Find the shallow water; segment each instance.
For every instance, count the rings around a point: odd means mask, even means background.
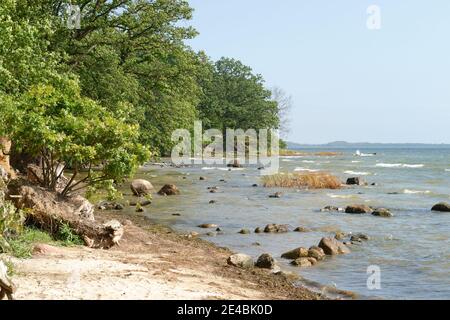
[[[204,223],[214,223],[220,225],[225,234],[205,238],[219,245],[255,256],[267,252],[279,257],[284,252],[300,246],[317,245],[323,236],[333,236],[336,231],[367,233],[371,241],[351,246],[352,254],[329,258],[313,267],[299,269],[288,266],[289,261],[277,258],[282,266],[301,274],[304,278],[358,293],[363,297],[426,299],[450,299],[450,213],[438,213],[429,211],[435,203],[443,201],[450,202],[450,149],[376,149],[360,151],[364,153],[377,152],[375,157],[357,157],[353,155],[355,150],[342,150],[344,155],[335,157],[286,157],[280,159],[280,171],[291,172],[301,170],[325,170],[338,176],[344,180],[352,176],[360,176],[370,183],[375,182],[377,186],[357,187],[339,190],[322,190],[312,191],[251,187],[255,183],[261,184],[260,172],[254,168],[229,171],[210,169],[206,166],[178,169],[172,168],[156,169],[152,167],[144,168],[139,175],[150,180],[157,186],[167,183],[175,183],[183,193],[176,197],[155,197],[153,205],[148,208],[148,217],[156,222],[168,224],[179,230],[207,233],[195,226]],[[395,217],[387,219],[366,215],[320,212],[320,208],[329,205],[341,207],[360,203],[390,209]],[[241,235],[236,233],[243,228],[254,229],[270,223],[288,224],[293,228],[301,226],[313,229],[310,233],[260,234]],[[367,267],[375,264],[381,268],[381,290],[371,290],[367,288]],[[269,199],[268,195],[277,191],[283,191],[282,199]],[[208,193],[208,186],[219,186],[219,192],[214,194]],[[205,176],[207,181],[199,181],[199,176]],[[216,200],[218,204],[210,205],[209,200]],[[177,212],[181,216],[172,216]],[[254,246],[255,241],[261,246]]]

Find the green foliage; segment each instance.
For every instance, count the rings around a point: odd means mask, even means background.
[[[123,199],[123,194],[118,190],[116,188],[113,180],[107,180],[102,182],[95,185],[92,185],[88,187],[85,195],[89,200],[93,202],[97,202],[100,200],[105,199],[109,201],[115,201]]]
[[[8,238],[8,249],[3,251],[19,258],[28,258],[32,256],[34,245],[38,243],[49,244],[60,246],[72,246],[83,245],[84,243],[82,239],[74,233],[70,226],[63,224],[54,238],[47,233],[33,227],[25,227],[23,232],[13,237]]]
[[[65,10],[64,2],[59,0],[2,0],[0,6],[0,135],[8,135],[19,149],[35,155],[43,156],[46,162],[43,166],[44,186],[54,189],[58,176],[53,165],[60,164],[72,169],[77,179],[81,171],[87,171],[87,176],[70,190],[71,186],[63,192],[68,193],[83,185],[93,185],[106,180],[120,181],[150,156],[146,146],[150,146],[156,155],[168,155],[173,145],[171,138],[172,131],[179,128],[192,129],[194,120],[201,118],[206,128],[229,128],[254,129],[279,127],[279,110],[269,91],[264,88],[263,78],[237,60],[223,58],[212,64],[204,53],[196,53],[184,43],[198,33],[185,23],[192,18],[192,9],[185,0],[116,0],[108,1],[86,0],[73,0],[68,3],[79,5],[82,13],[81,29],[69,29],[64,22]],[[92,167],[101,167],[100,175],[93,174]]]
[[[25,219],[23,211],[17,210],[11,202],[4,200],[4,195],[0,185],[0,252],[6,252],[11,250],[11,244],[9,241],[10,238],[19,236],[23,230],[23,224]]]
[[[53,23],[54,19],[48,11],[43,10],[39,1],[15,0],[2,0],[0,6],[0,91],[9,94],[17,94],[24,91],[32,85],[42,83],[57,82],[64,78],[63,74],[56,71],[60,60],[58,54],[49,50],[50,40],[55,29]]]
[[[222,58],[213,65],[210,69],[210,77],[202,81],[202,87],[204,92],[204,96],[199,106],[200,117],[203,121],[206,128],[216,128],[224,130],[228,128],[241,129],[245,130],[249,129],[278,128],[279,126],[278,110],[277,103],[271,100],[271,92],[264,87],[264,79],[259,75],[253,74],[251,68],[234,59]]]
[[[193,38],[197,33],[190,27],[185,27],[181,22],[192,18],[192,10],[186,1],[178,0],[128,0],[102,2],[90,0],[71,2],[81,4],[82,13],[81,30],[69,30],[62,25],[55,33],[55,49],[66,57],[67,70],[74,72],[80,77],[82,94],[98,101],[115,114],[118,102],[126,103],[129,108],[129,121],[140,123],[141,129],[141,141],[161,154],[170,153],[172,143],[170,137],[174,129],[192,127],[197,114],[196,109],[201,91],[198,82],[200,70],[200,61],[198,56],[184,44],[184,40]],[[56,11],[59,16],[63,15],[62,8]]]
[[[1,259],[7,268],[7,276],[9,277],[13,277],[11,276],[15,275],[16,270],[15,269],[15,265],[9,260],[2,260]]]
[[[61,165],[65,168],[72,168],[73,172],[71,180],[62,193],[65,195],[87,185],[95,184],[107,180],[121,180],[124,176],[132,174],[137,167],[149,158],[150,154],[147,148],[138,143],[139,129],[137,125],[129,124],[115,117],[109,112],[94,101],[81,96],[76,83],[58,89],[49,85],[33,86],[17,103],[14,114],[10,115],[10,122],[15,124],[9,135],[16,145],[17,150],[25,150],[30,155],[42,157],[43,186],[55,190],[57,181],[59,177],[57,166]],[[74,180],[83,169],[87,169],[87,175],[74,184]],[[94,172],[91,168],[100,168],[99,172]]]
[[[16,257],[21,258],[28,258],[32,256],[33,248],[36,243],[53,243],[54,241],[49,234],[34,228],[25,228],[22,234],[12,238],[8,239],[10,246],[9,253]]]
[[[56,238],[59,242],[60,244],[65,246],[82,245],[84,244],[84,241],[77,235],[76,235],[68,224],[62,224],[59,228]]]

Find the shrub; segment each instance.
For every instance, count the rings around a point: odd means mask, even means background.
[[[293,188],[316,189],[337,189],[341,188],[341,181],[336,177],[330,174],[323,172],[317,172],[315,173],[301,173],[277,174],[263,177],[263,183],[265,187],[272,187]]]
[[[11,248],[10,244],[8,240],[12,237],[15,237],[21,234],[23,230],[23,224],[25,219],[24,214],[21,210],[17,210],[11,202],[4,200],[4,196],[3,191],[0,190],[0,252],[8,252]]]
[[[126,117],[118,117],[119,112],[114,115],[94,101],[81,96],[78,86],[75,82],[58,88],[50,85],[34,86],[19,99],[15,103],[14,112],[9,115],[11,123],[15,124],[10,128],[9,136],[14,142],[18,151],[26,151],[29,155],[42,157],[41,171],[43,176],[36,177],[42,186],[55,191],[59,179],[67,168],[72,169],[72,174],[62,194],[67,195],[90,185],[98,184],[108,180],[121,181],[124,177],[132,174],[138,167],[150,157],[150,153],[146,147],[138,143],[140,129],[137,125],[128,123]],[[88,173],[81,177],[83,170]]]

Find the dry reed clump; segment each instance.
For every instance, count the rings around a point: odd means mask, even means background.
[[[336,177],[328,173],[322,172],[316,172],[314,173],[300,173],[278,174],[263,177],[263,183],[264,187],[273,187],[292,188],[315,189],[339,189],[342,185],[340,180]]]

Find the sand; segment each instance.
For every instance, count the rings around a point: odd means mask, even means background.
[[[18,287],[15,297],[19,299],[73,299],[95,300],[110,299],[117,300],[136,299],[140,300],[155,299],[173,300],[186,299],[192,300],[209,299],[319,299],[318,295],[304,288],[295,288],[292,284],[292,280],[284,275],[274,275],[268,270],[255,269],[243,270],[227,265],[226,260],[232,252],[223,248],[219,248],[208,242],[178,234],[164,227],[150,224],[143,217],[134,219],[133,224],[125,226],[125,235],[119,246],[109,250],[98,250],[85,247],[53,247],[44,245],[29,259],[13,259],[16,273],[12,279]],[[108,219],[113,216],[106,216],[100,218]]]

